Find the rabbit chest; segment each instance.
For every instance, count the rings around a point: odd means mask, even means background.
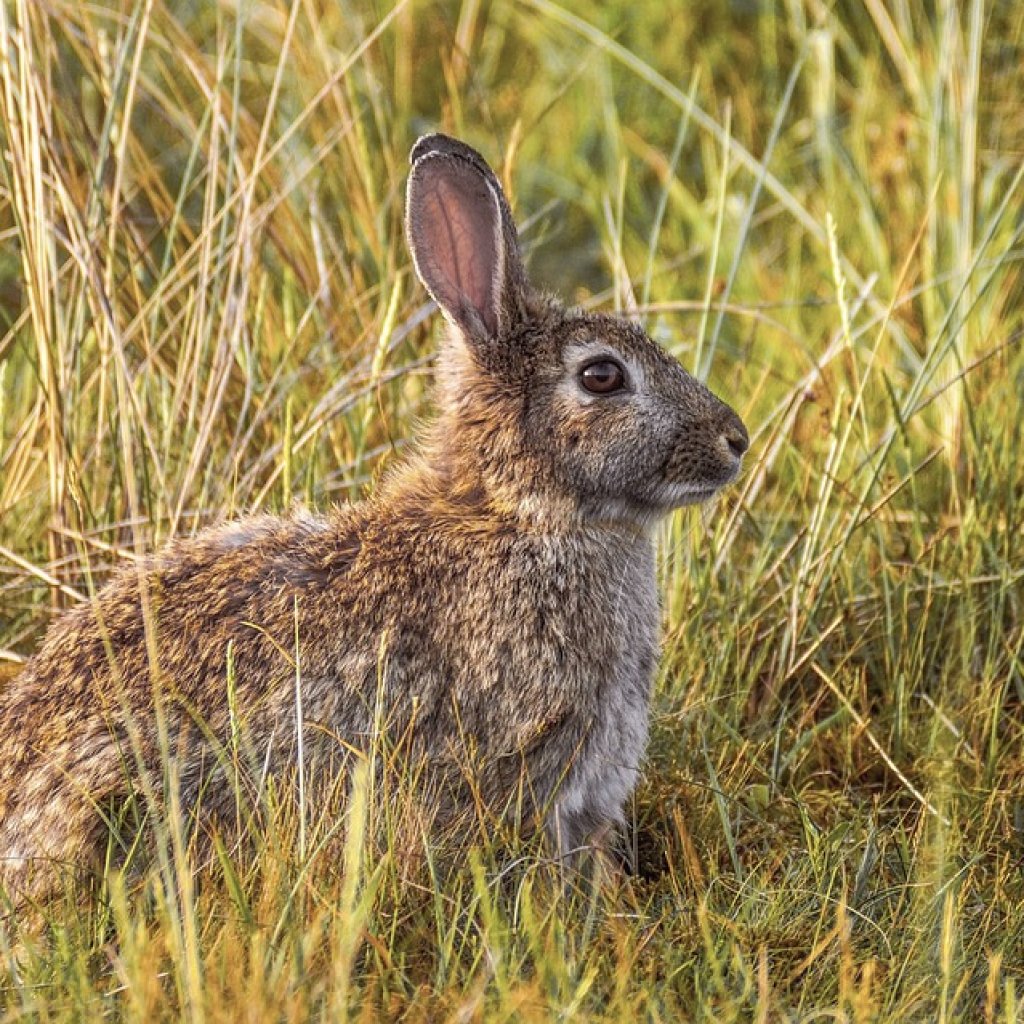
[[[478,559],[467,573],[467,603],[475,614],[449,620],[460,635],[452,646],[469,654],[461,665],[453,666],[457,699],[467,724],[492,752],[524,751],[532,787],[546,803],[561,847],[572,847],[607,823],[621,822],[624,804],[634,788],[647,741],[650,693],[658,646],[659,615],[652,545],[646,536],[596,531],[567,540],[523,540],[501,559]]]
[[[585,606],[578,607],[568,633],[573,637],[569,689],[578,693],[580,743],[557,794],[552,823],[561,849],[572,849],[609,823],[621,823],[625,804],[636,785],[648,737],[650,692],[657,658],[660,619],[652,547],[646,537],[626,540],[598,538],[593,557],[606,560],[609,573],[599,580],[581,572],[576,585],[592,592]]]

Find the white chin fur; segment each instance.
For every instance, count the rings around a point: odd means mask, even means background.
[[[656,499],[658,504],[663,506],[666,510],[703,503],[716,495],[720,489],[719,487],[701,487],[685,484],[667,485],[658,492]]]
[[[641,503],[622,499],[608,499],[586,510],[587,518],[598,521],[607,520],[630,522],[643,528],[650,529],[659,521],[676,509],[687,506],[700,504],[714,497],[721,488],[715,487],[698,487],[682,484],[671,484],[660,488],[652,498]]]

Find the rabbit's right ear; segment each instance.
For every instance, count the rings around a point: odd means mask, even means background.
[[[417,274],[444,313],[472,342],[485,343],[499,338],[522,315],[527,285],[519,250],[517,233],[506,198],[495,175],[477,152],[465,144],[443,135],[421,137],[409,155],[412,163],[407,192],[407,235]]]

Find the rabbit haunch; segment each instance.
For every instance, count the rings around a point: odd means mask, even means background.
[[[296,674],[301,692],[303,753],[309,780],[341,774],[352,758],[376,751],[385,733],[420,784],[429,819],[442,828],[489,815],[527,831],[542,825],[564,855],[620,823],[644,754],[659,618],[650,525],[671,509],[707,497],[735,477],[748,440],[740,419],[632,323],[570,310],[528,287],[507,202],[495,177],[476,151],[445,136],[427,136],[415,146],[407,200],[409,242],[419,276],[451,324],[439,361],[438,416],[411,457],[366,501],[323,516],[255,517],[206,531],[120,573],[93,600],[58,619],[25,669],[0,694],[0,879],[16,898],[48,896],[57,884],[46,863],[96,867],[107,836],[102,810],[136,792],[144,775],[150,792],[164,799],[156,705],[161,704],[182,801],[204,827],[227,827],[237,798],[218,759],[237,729],[271,774],[294,769],[297,745]]]

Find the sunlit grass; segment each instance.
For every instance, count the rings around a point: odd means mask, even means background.
[[[344,812],[263,794],[255,842],[199,855],[174,808],[148,807],[154,851],[89,907],[50,907],[47,944],[0,929],[3,1010],[9,1020],[518,1019],[1021,1021],[1024,1017],[1024,796],[1024,467],[1021,462],[1024,17],[1013,4],[899,2],[634,5],[495,0],[488,4],[92,4],[9,0],[0,16],[0,674],[30,654],[54,613],[93,592],[118,565],[227,514],[359,498],[429,413],[429,370],[437,319],[411,273],[400,223],[407,151],[418,133],[439,126],[473,141],[500,171],[518,210],[534,276],[572,301],[629,312],[739,410],[755,439],[745,477],[710,510],[676,515],[659,534],[665,635],[648,768],[633,809],[633,875],[567,888],[531,844],[485,843],[454,873],[427,855],[412,870],[399,851],[400,826],[374,820],[373,785]]]

